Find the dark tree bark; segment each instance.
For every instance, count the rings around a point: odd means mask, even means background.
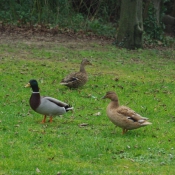
[[[158,25],[159,25],[160,17],[160,4],[162,0],[153,0],[153,4],[155,11],[155,17]]]
[[[175,17],[169,16],[171,15],[164,15],[164,18],[163,16],[162,21],[165,25],[165,32],[173,34],[174,33],[175,35]]]
[[[151,2],[151,0],[143,0],[144,5],[143,16],[143,21],[147,18],[148,14],[148,10]]]
[[[117,45],[128,49],[142,48],[143,46],[143,28],[142,9],[142,0],[122,0],[120,18],[118,35],[117,36],[117,42],[116,40]]]
[[[173,17],[175,17],[175,0],[174,2],[172,14]]]

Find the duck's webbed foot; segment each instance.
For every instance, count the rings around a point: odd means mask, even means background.
[[[125,134],[128,130],[124,128],[123,129],[122,135],[123,134]]]

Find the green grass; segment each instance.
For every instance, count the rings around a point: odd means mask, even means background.
[[[105,175],[109,174],[152,175],[175,174],[175,138],[174,134],[175,130],[175,100],[174,96],[175,92],[175,53],[173,49],[165,50],[146,50],[128,51],[124,49],[118,49],[109,45],[101,46],[94,43],[85,43],[84,46],[75,43],[74,47],[67,45],[56,45],[49,43],[44,45],[35,43],[29,44],[21,41],[20,43],[1,44],[0,51],[0,73],[1,77],[0,96],[1,101],[0,118],[0,175],[33,175],[37,174],[48,175],[55,175],[60,173],[64,175]],[[106,107],[110,100],[101,100],[105,93],[110,90],[117,92],[121,104],[126,105],[132,108],[142,115],[149,118],[153,125],[130,131],[122,136],[122,129],[116,128],[109,120],[106,115]],[[42,95],[48,95],[69,103],[75,108],[73,113],[70,112],[60,117],[55,117],[53,123],[40,124],[43,117],[31,110],[28,102],[32,91],[23,87],[29,80],[34,78],[38,80],[40,89]],[[89,58],[94,65],[86,67],[89,77],[88,83],[83,87],[78,90],[71,90],[59,84],[62,78],[70,72],[79,70],[79,64],[84,57]],[[83,123],[87,123],[87,126],[79,127]],[[119,81],[115,81],[118,76]],[[101,115],[96,115],[99,111]]]

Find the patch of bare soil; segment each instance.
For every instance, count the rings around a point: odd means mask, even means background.
[[[56,29],[58,28],[49,29],[45,26],[40,26],[40,25],[33,27],[34,26],[29,27],[25,26],[21,27],[13,26],[3,26],[0,22],[0,44],[10,44],[23,43],[29,45],[34,45],[40,47],[40,46],[50,48],[48,47],[52,47],[55,45],[60,46],[58,45],[73,49],[88,49],[93,48],[95,43],[96,44],[103,46],[107,45],[111,45],[114,41],[114,39],[96,35],[94,33],[81,31],[74,33],[76,32],[69,30],[71,29]],[[152,44],[146,45],[148,44],[144,43],[144,48],[147,49],[167,50],[171,49],[174,50],[174,44],[168,47],[164,47],[162,43],[158,44]]]
[[[74,32],[67,30],[62,31],[54,29],[40,28],[42,27],[33,28],[29,28],[23,27],[23,28],[11,26],[6,27],[2,26],[0,26],[0,44],[15,44],[21,42],[30,45],[34,44],[40,46],[40,45],[44,46],[61,45],[65,47],[78,48],[87,48],[92,46],[92,44],[105,45],[109,45],[113,42],[112,39],[104,37],[100,37],[90,33],[88,35],[83,32],[74,33]]]

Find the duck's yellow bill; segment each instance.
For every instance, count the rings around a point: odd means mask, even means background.
[[[25,89],[27,87],[31,87],[30,83],[29,83],[25,85]]]

